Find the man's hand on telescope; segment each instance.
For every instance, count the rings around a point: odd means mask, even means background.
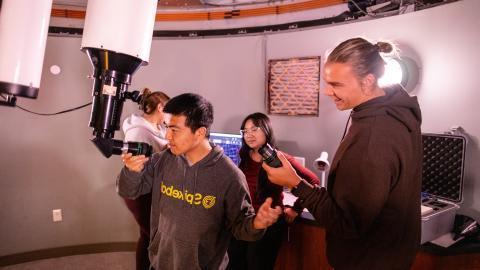
[[[131,152],[126,154],[122,154],[121,156],[124,164],[130,171],[137,172],[137,173],[142,171],[144,167],[145,162],[147,162],[148,158],[143,155],[132,156]]]

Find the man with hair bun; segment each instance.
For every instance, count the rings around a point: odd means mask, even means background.
[[[264,163],[263,167],[268,175],[268,179],[277,184],[289,187],[326,231],[327,257],[330,265],[337,269],[409,269],[413,262],[419,245],[421,232],[420,205],[422,157],[421,122],[421,112],[416,97],[411,97],[398,85],[382,88],[376,83],[383,74],[385,63],[380,53],[394,53],[395,49],[393,45],[385,42],[372,43],[362,38],[352,38],[341,43],[328,55],[323,71],[323,78],[326,84],[324,93],[331,98],[339,110],[351,110],[350,119],[336,153],[329,173],[327,189],[311,185],[297,175],[288,162],[280,153],[279,157],[283,165],[279,168],[272,168]]]

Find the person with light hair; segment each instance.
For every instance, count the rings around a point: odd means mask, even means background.
[[[279,168],[272,168],[265,164],[263,166],[272,182],[291,188],[293,194],[299,197],[318,223],[326,230],[326,250],[329,263],[335,270],[350,269],[409,269],[413,262],[420,243],[421,229],[420,204],[422,165],[421,111],[416,97],[411,97],[398,85],[383,88],[378,86],[377,81],[383,74],[385,62],[380,54],[391,53],[395,49],[392,44],[385,42],[372,43],[362,38],[352,38],[341,43],[329,54],[323,69],[323,78],[326,84],[324,93],[332,99],[338,110],[352,110],[344,135],[333,159],[329,173],[327,188],[313,186],[297,175],[283,155],[278,154],[283,166]]]
[[[146,88],[142,90],[139,108],[142,112],[141,114],[135,113],[126,118],[123,122],[122,128],[125,136],[123,140],[127,141],[144,142],[152,146],[154,153],[166,149],[167,141],[165,137],[166,129],[162,126],[164,119],[163,108],[170,98],[165,93],[158,91],[152,92],[150,89]],[[136,253],[136,270],[149,270],[150,264],[148,256],[148,249],[150,238],[150,225],[151,193],[147,193],[135,199],[124,199],[127,207],[133,215],[140,228],[140,235],[137,242]]]

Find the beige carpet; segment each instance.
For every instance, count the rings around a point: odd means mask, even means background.
[[[1,270],[76,270],[119,270],[135,270],[135,252],[109,252],[107,253],[101,253],[69,256],[49,259],[39,260],[36,261],[0,267]]]

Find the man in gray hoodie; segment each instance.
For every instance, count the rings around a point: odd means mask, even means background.
[[[208,140],[210,126],[213,122],[213,107],[207,100],[197,94],[181,94],[171,99],[164,108],[167,131],[168,149],[154,155],[150,158],[128,154],[121,155],[125,166],[120,173],[117,182],[119,195],[128,198],[134,198],[152,191],[151,227],[149,254],[153,269],[224,269],[228,263],[227,249],[231,236],[242,240],[253,241],[262,237],[265,229],[276,221],[281,212],[279,208],[271,208],[271,198],[267,199],[255,215],[248,192],[245,177],[232,161],[223,154],[223,150],[218,146],[211,144]]]

